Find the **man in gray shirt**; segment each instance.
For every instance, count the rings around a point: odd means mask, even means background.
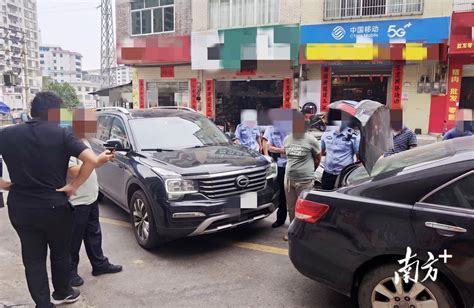
[[[75,287],[81,286],[84,282],[78,273],[79,255],[80,249],[83,241],[90,262],[92,266],[92,275],[96,276],[104,274],[116,273],[122,271],[122,266],[111,264],[106,256],[104,256],[102,249],[102,239],[101,228],[99,220],[99,208],[98,201],[99,189],[96,171],[93,171],[87,180],[80,186],[75,195],[71,197],[69,201],[75,209],[74,214],[74,227],[70,250],[70,263],[71,285]],[[95,116],[92,110],[85,110],[77,109],[74,114],[74,130],[77,137],[81,138],[85,145],[90,148],[90,145],[86,138],[94,137],[96,125],[75,125],[81,121],[90,122],[95,122]],[[71,157],[69,161],[68,176],[70,180],[74,179],[77,175],[83,162],[75,157]],[[84,127],[92,131],[84,132]]]
[[[312,189],[314,184],[314,172],[319,165],[321,157],[319,144],[315,137],[305,132],[305,123],[303,114],[295,110],[293,118],[293,132],[284,139],[284,149],[288,160],[287,162],[285,180],[285,191],[290,222],[295,218],[295,207],[297,199],[302,191]],[[284,240],[287,240],[287,236],[285,236]]]

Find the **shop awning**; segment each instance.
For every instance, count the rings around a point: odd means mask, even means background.
[[[133,86],[131,81],[130,83],[113,87],[101,89],[97,91],[89,93],[88,94],[92,95],[96,95],[104,97],[106,97],[110,95],[110,91],[115,90],[125,89],[125,88]]]

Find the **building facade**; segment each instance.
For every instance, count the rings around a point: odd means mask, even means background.
[[[131,78],[133,82],[133,98],[134,108],[147,108],[170,105],[191,106],[193,102],[191,96],[195,92],[197,72],[191,70],[190,44],[191,24],[191,0],[170,0],[150,1],[136,0],[132,1],[124,0],[116,0],[117,61],[119,65],[127,65],[131,67]]]
[[[125,65],[120,65],[115,68],[116,80],[118,85],[122,85],[130,83],[131,81],[130,67]]]
[[[88,81],[81,81],[77,82],[71,82],[70,85],[75,89],[82,108],[96,108],[98,103],[99,98],[91,93],[97,92],[100,88],[100,83],[95,83]]]
[[[42,76],[48,78],[52,81],[55,81],[61,83],[65,82],[69,83],[80,82],[82,81],[82,55],[79,53],[61,49],[61,47],[57,46],[40,45],[39,49],[40,53],[40,64]]]
[[[316,102],[321,111],[326,111],[329,103],[341,99],[351,99],[355,100],[370,99],[378,101],[394,109],[403,109],[403,121],[406,126],[423,133],[429,133],[433,120],[430,116],[430,112],[435,112],[439,101],[443,101],[446,96],[448,63],[447,57],[450,17],[452,9],[452,1],[440,0],[412,0],[408,1],[394,0],[356,1],[326,0],[317,1],[301,0],[302,7],[300,41],[301,45],[300,61],[303,73],[301,104],[311,101]]]
[[[240,110],[252,108],[297,108],[308,102],[316,103],[320,112],[326,111],[329,103],[338,100],[351,100],[373,99],[394,109],[403,109],[404,124],[420,133],[440,133],[450,127],[448,99],[450,88],[449,78],[450,66],[460,58],[450,43],[450,32],[452,8],[460,5],[464,9],[472,10],[472,1],[460,0],[300,0],[191,0],[133,1],[117,0],[117,29],[118,63],[132,66],[134,108],[144,108],[165,105],[179,105],[191,107],[213,118],[235,123],[240,121]],[[461,81],[468,84],[472,67],[465,54]],[[461,47],[471,46],[464,36]]]
[[[2,74],[0,77],[0,101],[4,102],[12,109],[27,109],[34,96],[41,88],[41,76],[39,62],[39,37],[36,0],[0,0],[0,71]]]

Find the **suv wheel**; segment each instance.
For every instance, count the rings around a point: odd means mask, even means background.
[[[366,274],[362,280],[358,292],[358,301],[359,307],[407,307],[416,308],[420,307],[439,308],[448,308],[457,306],[450,292],[439,279],[435,282],[430,280],[414,283],[413,282],[405,283],[402,277],[399,283],[395,286],[394,273],[401,268],[394,265],[390,264],[378,267]]]
[[[150,249],[156,247],[159,243],[158,235],[152,210],[148,201],[143,191],[139,190],[133,194],[131,199],[130,210],[131,208],[130,215],[131,221],[134,231],[135,236],[139,244],[146,249]]]

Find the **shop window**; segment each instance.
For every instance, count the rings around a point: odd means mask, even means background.
[[[463,77],[462,80],[461,85],[460,106],[458,106],[462,109],[474,109],[474,77]]]
[[[146,92],[147,108],[151,108],[161,106],[176,106],[189,107],[190,103],[190,98],[189,83],[186,81],[179,82],[146,82]]]
[[[143,35],[155,33],[173,32],[175,27],[175,15],[174,0],[135,0],[131,2],[131,29],[132,35]]]
[[[423,0],[325,0],[324,7],[324,19],[330,19],[349,18],[369,16],[400,15],[423,14]]]
[[[260,25],[277,24],[279,21],[279,0],[269,0],[265,1],[257,0],[209,0],[209,14],[208,27],[211,29],[218,29],[253,26]]]

